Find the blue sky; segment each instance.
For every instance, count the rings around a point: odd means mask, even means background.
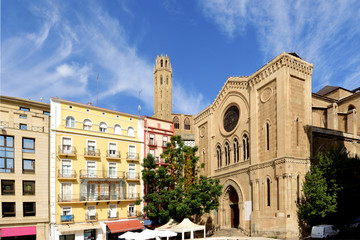
[[[173,71],[173,112],[180,113],[196,114],[213,102],[228,76],[249,76],[266,63],[283,52],[296,52],[304,59],[314,65],[312,81],[313,93],[319,90],[326,85],[333,85],[353,89],[360,86],[360,1],[341,0],[337,1],[315,1],[303,0],[298,1],[202,0],[100,0],[31,0],[1,0],[1,77],[0,94],[48,102],[51,96],[84,103],[91,102],[96,105],[97,85],[96,77],[99,73],[99,106],[137,115],[137,107],[140,102],[142,109],[141,115],[153,115],[153,68],[157,54],[167,54],[170,58]]]

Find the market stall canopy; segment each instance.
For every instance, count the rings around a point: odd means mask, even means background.
[[[106,224],[112,234],[113,233],[124,232],[137,230],[144,229],[144,226],[138,220],[134,219],[135,220],[130,220],[111,222],[106,222]]]

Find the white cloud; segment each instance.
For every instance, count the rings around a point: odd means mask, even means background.
[[[306,60],[314,64],[314,69],[313,82],[320,81],[336,85],[346,84],[345,82],[339,83],[339,78],[333,79],[339,68],[343,66],[350,69],[350,74],[355,75],[355,69],[351,66],[355,60],[358,66],[360,63],[360,45],[354,41],[358,42],[360,35],[360,29],[359,24],[360,20],[359,1],[329,1],[325,0],[315,1],[309,1],[305,0],[293,1],[282,0],[274,1],[264,1],[256,0],[252,1],[236,0],[210,0],[212,1],[198,0],[205,16],[214,21],[221,31],[225,30],[225,33],[231,38],[242,33],[246,27],[250,26],[257,31],[257,38],[261,49],[264,54],[264,62],[283,52],[290,52],[295,51]],[[324,75],[328,79],[323,79]]]

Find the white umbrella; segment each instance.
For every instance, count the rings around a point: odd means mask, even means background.
[[[145,239],[143,240],[149,239],[153,239],[157,237],[157,235],[156,235],[154,230],[146,229],[145,230],[139,233],[138,234],[137,239]]]
[[[168,237],[173,237],[177,236],[177,233],[174,232],[169,230],[163,230],[165,231],[158,230],[154,230],[155,234],[160,237],[166,237],[167,239],[167,240],[170,238]]]
[[[125,233],[119,236],[119,238],[125,239],[127,240],[136,239],[137,233],[131,232],[125,232]]]

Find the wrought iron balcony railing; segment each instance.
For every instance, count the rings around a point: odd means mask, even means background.
[[[139,180],[140,178],[140,173],[138,172],[126,172],[126,178],[128,179]]]
[[[155,139],[150,139],[148,143],[149,146],[157,146],[157,141],[153,140]]]
[[[110,201],[131,200],[135,200],[139,198],[141,194],[137,193],[129,193],[127,194],[114,192],[110,192],[110,194],[108,193],[99,193],[90,195],[84,194],[85,195],[75,194],[58,194],[58,202],[65,202],[63,203],[70,202],[78,202],[99,201]]]
[[[121,158],[121,154],[120,151],[111,150],[107,150],[106,153],[106,157],[109,158]]]
[[[85,215],[86,221],[97,221],[98,219],[98,214],[97,213],[93,214],[87,213]]]
[[[75,170],[59,169],[58,170],[58,176],[56,177],[61,178],[76,178],[77,175]]]
[[[74,215],[61,215],[61,222],[74,222]]]
[[[130,160],[137,160],[138,162],[139,158],[139,154],[137,153],[127,152],[127,159]]]
[[[121,171],[113,171],[112,169],[102,170],[89,170],[83,169],[81,170],[80,171],[80,178],[124,178],[125,176],[125,172]]]
[[[141,211],[128,211],[128,217],[140,217],[141,215]]]
[[[100,157],[100,149],[94,149],[84,148],[84,153],[85,157]]]
[[[64,155],[76,155],[77,151],[76,152],[76,147],[74,147],[70,145],[59,145],[58,148],[58,153]]]

